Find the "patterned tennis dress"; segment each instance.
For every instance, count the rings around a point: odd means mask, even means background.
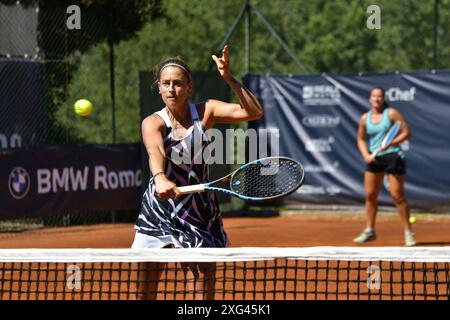
[[[149,186],[143,196],[141,210],[135,226],[136,233],[133,248],[154,247],[164,247],[170,245],[187,248],[194,247],[225,247],[228,243],[227,236],[224,230],[219,206],[215,192],[207,191],[179,196],[175,199],[163,200],[158,197],[155,191],[155,184],[152,177],[149,182]],[[203,129],[195,105],[190,102],[189,107],[193,123],[192,128],[182,140],[173,139],[171,122],[165,109],[156,112],[164,121],[167,127],[164,142],[166,157],[165,175],[178,186],[192,185],[209,181],[209,166],[207,160],[210,141]]]

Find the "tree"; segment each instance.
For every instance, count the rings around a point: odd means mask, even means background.
[[[38,41],[40,50],[40,57],[44,64],[46,91],[47,135],[46,140],[48,144],[55,144],[79,142],[83,135],[70,130],[66,119],[58,119],[61,107],[68,99],[69,84],[72,80],[72,75],[79,67],[82,54],[97,46],[105,47],[105,42],[118,43],[133,38],[140,29],[147,23],[162,17],[164,13],[161,9],[161,0],[146,1],[138,0],[125,1],[113,0],[82,0],[77,3],[81,9],[81,15],[82,25],[81,30],[67,30],[66,25],[67,15],[66,11],[68,6],[74,3],[70,0],[59,1],[55,0],[39,1]],[[102,71],[101,90],[109,97],[108,90],[108,69]],[[109,65],[109,57],[103,49],[100,57]],[[83,82],[92,77],[92,71],[89,76],[81,77]]]
[[[295,53],[300,61],[313,73],[343,73],[422,70],[431,69],[433,3],[410,0],[389,1],[380,0],[382,25],[380,30],[370,30],[366,28],[367,8],[372,3],[368,1],[348,0],[337,1],[317,0],[313,1],[299,0],[269,1],[261,0],[252,2]],[[210,62],[210,52],[218,47],[245,1],[197,0],[184,1],[165,0],[158,9],[164,14],[158,19],[150,21],[132,37],[118,41],[116,48],[117,142],[140,142],[139,117],[139,71],[152,69],[163,58],[178,55],[183,56],[194,70],[207,70]],[[108,52],[106,44],[102,43],[77,56],[79,67],[70,85],[66,101],[59,116],[88,142],[110,142],[110,112],[108,66]],[[298,74],[302,72],[256,17],[252,14],[251,53],[251,73]],[[238,77],[244,74],[244,29],[242,23],[229,42],[233,71]],[[450,53],[450,42],[449,31],[450,11],[443,8],[450,8],[450,0],[441,0],[441,9],[439,33],[439,56]],[[72,111],[72,103],[82,96],[93,100],[95,107],[94,114],[88,119],[75,118]],[[450,63],[447,59],[440,58],[439,68],[448,68]]]

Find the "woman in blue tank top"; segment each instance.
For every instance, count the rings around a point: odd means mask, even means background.
[[[408,125],[403,117],[398,110],[388,106],[385,100],[385,93],[383,88],[376,87],[371,90],[370,99],[371,108],[369,112],[363,114],[360,119],[357,140],[357,144],[360,152],[366,164],[366,169],[364,177],[364,184],[366,195],[365,205],[367,214],[366,229],[353,241],[357,243],[362,243],[376,239],[375,223],[378,206],[378,197],[383,181],[385,174],[387,174],[391,195],[400,214],[401,221],[404,229],[405,246],[414,246],[416,242],[409,220],[409,208],[405,197],[404,188],[404,181],[406,172],[405,163],[405,157],[399,145],[402,142],[410,138],[410,134]],[[398,121],[401,123],[399,132],[389,145],[379,150],[382,140],[393,124]],[[378,150],[376,156],[372,155]]]
[[[226,247],[229,242],[223,227],[221,214],[215,192],[209,191],[185,195],[181,195],[177,187],[209,182],[209,172],[208,149],[210,141],[205,131],[211,128],[217,123],[234,123],[259,119],[263,115],[263,109],[251,92],[237,81],[231,73],[227,46],[224,46],[221,57],[212,56],[222,77],[239,99],[239,104],[228,103],[212,99],[196,104],[188,101],[188,96],[193,87],[190,69],[184,61],[178,58],[167,59],[157,66],[155,76],[161,97],[165,105],[163,109],[145,118],[142,123],[142,131],[143,141],[149,156],[149,164],[152,176],[142,201],[141,210],[135,226],[136,233],[132,249],[161,248]],[[196,287],[188,289],[199,293],[187,298],[202,299],[213,299],[213,281],[207,281],[213,278],[214,264],[191,264],[184,266],[189,277]],[[143,272],[138,276],[140,285],[138,295],[139,299],[152,299],[157,297],[157,283],[164,266],[154,263],[148,263],[141,266]]]

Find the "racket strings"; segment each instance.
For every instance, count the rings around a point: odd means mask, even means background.
[[[246,197],[261,198],[267,198],[279,196],[290,193],[298,188],[303,181],[304,171],[299,163],[290,159],[280,159],[278,158],[255,162],[247,166],[236,172],[231,181],[231,189],[235,192]]]

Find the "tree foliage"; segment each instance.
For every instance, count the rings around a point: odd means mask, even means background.
[[[79,80],[84,84],[89,84],[93,73],[102,71],[101,78],[97,83],[91,85],[95,92],[104,94],[103,98],[110,99],[110,90],[108,74],[109,54],[106,43],[119,43],[133,38],[144,25],[162,17],[161,0],[146,1],[140,0],[121,1],[117,0],[82,0],[78,1],[64,0],[39,1],[38,43],[40,51],[40,59],[44,62],[46,94],[47,131],[46,140],[48,144],[72,143],[92,140],[87,135],[89,129],[72,130],[68,117],[58,118],[63,114],[68,112],[70,87],[79,87]],[[69,30],[66,26],[68,15],[67,8],[74,4],[80,7],[81,30]],[[84,53],[90,50],[95,53],[93,58],[86,54],[87,61],[102,59],[95,66],[89,67],[88,73],[83,75],[84,66],[81,62],[85,57]],[[105,135],[92,141],[100,142],[108,142]],[[89,89],[81,92],[77,92],[77,96],[87,96]],[[22,5],[30,5],[34,1],[22,1]],[[73,78],[73,74],[83,74],[78,78]],[[105,101],[105,107],[111,103]],[[89,96],[95,96],[89,92]]]
[[[365,11],[372,1],[358,0],[326,1],[289,0],[277,1],[261,0],[252,2],[264,16],[305,66],[313,73],[341,73],[432,70],[433,46],[433,28],[434,6],[433,1],[402,0],[396,1],[380,0],[376,3],[381,9],[381,30],[370,30],[365,26],[369,14]],[[179,55],[185,58],[193,70],[207,70],[211,62],[210,55],[221,42],[245,1],[199,0],[180,1],[176,0],[166,0],[159,3],[157,9],[159,19],[148,19],[152,11],[144,10],[139,21],[145,21],[137,32],[118,38],[115,48],[116,57],[117,142],[140,141],[139,96],[139,71],[150,70],[161,60],[167,57]],[[111,130],[108,47],[105,42],[101,42],[84,53],[73,53],[78,59],[78,68],[68,87],[68,97],[60,109],[58,118],[88,142],[110,142]],[[250,68],[251,73],[267,74],[302,74],[301,70],[272,36],[253,13],[251,17]],[[449,68],[450,39],[449,35],[450,13],[450,0],[441,0],[438,34],[438,69]],[[237,76],[242,76],[245,69],[245,30],[243,20],[229,41],[232,68]],[[80,98],[88,98],[94,102],[94,114],[88,118],[77,118],[72,111],[73,102]],[[129,19],[125,14],[116,19]],[[139,23],[129,29],[138,29]]]

